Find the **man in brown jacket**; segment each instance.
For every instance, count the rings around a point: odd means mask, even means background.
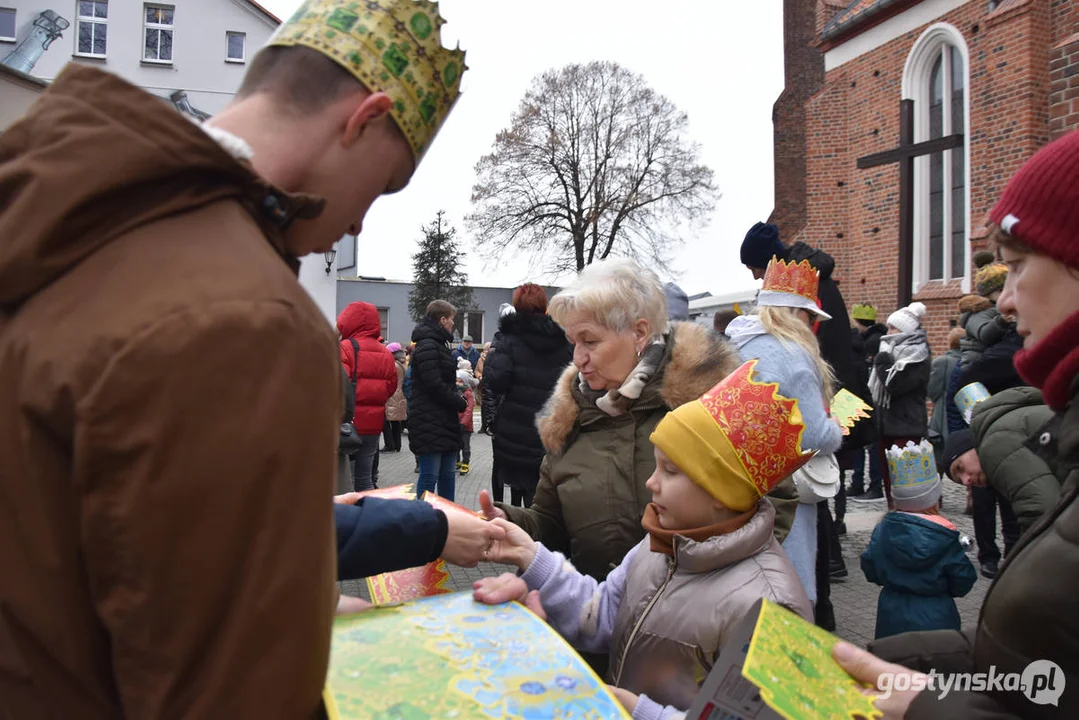
[[[0,630],[0,717],[29,718],[316,718],[327,664],[336,575],[332,502],[341,395],[337,350],[330,327],[295,279],[299,256],[328,250],[345,231],[357,232],[367,208],[380,195],[403,188],[458,94],[462,59],[441,47],[435,7],[406,0],[379,0],[353,15],[342,2],[308,2],[253,61],[237,99],[204,130],[128,83],[94,68],[70,65],[23,119],[0,136]],[[395,46],[388,72],[369,72],[382,57],[374,42]],[[428,90],[418,95],[396,78],[407,68],[409,81]]]

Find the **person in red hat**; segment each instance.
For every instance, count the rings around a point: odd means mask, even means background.
[[[876,701],[886,718],[955,717],[1079,717],[1079,615],[1074,611],[1079,591],[1079,347],[1079,132],[1073,132],[1041,149],[1014,175],[991,214],[993,244],[1010,272],[997,305],[1003,315],[1015,316],[1024,347],[1015,355],[1015,365],[1023,379],[1040,390],[1057,416],[1031,438],[1027,445],[1052,458],[1063,480],[1059,501],[1015,545],[986,596],[976,629],[901,634],[870,645],[870,653],[840,642],[832,653],[853,677],[883,689],[882,677],[910,676],[911,687],[921,687],[941,673],[976,673],[1021,679],[1018,688],[999,682],[981,691],[934,689],[894,691]]]

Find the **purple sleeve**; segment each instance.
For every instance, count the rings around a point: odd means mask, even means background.
[[[624,592],[627,568],[641,545],[634,547],[603,583],[598,583],[594,578],[581,574],[561,554],[550,551],[539,543],[535,558],[522,576],[530,590],[540,590],[542,604],[547,616],[547,622],[553,627],[575,648],[588,652],[600,653],[608,651],[616,615]]]
[[[684,711],[681,711],[671,706],[663,706],[652,700],[646,695],[639,695],[637,704],[632,715],[633,720],[671,720],[680,719],[685,717]]]

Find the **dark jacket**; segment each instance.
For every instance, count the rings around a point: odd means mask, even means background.
[[[465,350],[463,345],[458,345],[452,352],[452,356],[456,364],[459,359],[463,358],[469,361],[474,372],[481,355],[481,351],[474,343],[470,350]]]
[[[414,329],[411,340],[415,342],[410,365],[412,386],[409,404],[409,433],[410,451],[417,455],[457,452],[461,445],[458,415],[467,405],[462,394],[456,391],[456,363],[448,346],[453,336],[435,321],[425,318]]]
[[[959,542],[959,533],[951,523],[941,518],[945,525],[921,515],[892,511],[874,529],[870,543],[861,556],[861,568],[868,581],[882,586],[878,601],[875,639],[910,631],[960,629],[961,620],[953,598],[965,596],[972,588],[977,578],[975,570]]]
[[[930,376],[927,388],[928,399],[933,403],[932,415],[929,426],[929,438],[934,442],[945,442],[949,434],[947,419],[947,394],[951,379],[956,367],[960,360],[960,351],[955,349],[950,349],[946,354],[932,360]]]
[[[895,374],[887,387],[890,397],[889,407],[878,407],[876,412],[882,437],[926,437],[928,425],[927,406],[927,391],[931,368],[932,359],[928,357],[922,361],[906,365],[903,369]],[[894,361],[890,353],[879,352],[874,360],[875,368],[880,378],[885,378]]]
[[[1059,499],[1061,486],[1055,438],[1059,419],[1044,403],[1041,392],[1035,388],[1024,387],[1005,390],[975,406],[971,425],[980,462],[990,485],[1008,500],[1016,514],[1022,531],[1028,531],[1040,517],[1050,511]]]
[[[947,387],[944,398],[945,406],[945,425],[949,433],[956,432],[967,427],[963,414],[959,409],[954,399],[957,392],[962,387],[959,383],[961,374],[964,368],[964,364],[961,359],[953,368],[947,382]]]
[[[358,435],[376,435],[381,433],[385,418],[385,405],[397,388],[397,374],[392,354],[379,342],[380,324],[377,307],[365,302],[352,302],[342,311],[337,320],[338,330],[342,337],[339,346],[342,365],[351,378],[356,377],[354,423]]]
[[[909,633],[873,643],[869,649],[883,659],[926,673],[932,668],[942,672],[988,672],[992,665],[996,674],[1021,673],[1033,660],[1050,660],[1062,669],[1065,678],[1056,677],[1057,687],[1065,686],[1057,704],[1034,705],[1022,692],[953,692],[940,699],[937,693],[921,692],[907,710],[906,718],[1079,718],[1079,651],[1079,615],[1074,608],[1079,592],[1079,443],[1079,379],[1071,387],[1071,402],[1060,417],[1059,428],[1048,440],[1057,447],[1057,457],[1066,476],[1058,502],[1021,537],[1001,567],[984,600],[978,626],[964,632],[948,631]]]
[[[873,397],[868,385],[869,374],[871,365],[867,365],[863,334],[854,328],[850,328],[851,340],[852,361],[854,369],[854,386],[846,389],[873,407]],[[870,419],[864,419],[855,423],[845,441],[846,446],[852,448],[860,448],[875,442],[877,438],[876,422],[873,418],[876,410],[870,410]]]
[[[837,383],[836,391],[842,388],[850,389],[856,386],[855,372],[849,336],[850,320],[844,299],[832,275],[835,268],[835,260],[828,254],[799,241],[791,245],[787,250],[785,260],[796,262],[807,260],[811,266],[819,271],[819,284],[818,295],[822,309],[833,318],[821,323],[817,331],[817,337],[823,358],[832,367]]]
[[[881,338],[887,334],[887,327],[879,323],[875,323],[861,332],[867,366],[871,368],[874,360],[879,351]]]
[[[334,504],[338,565],[338,580],[356,579],[424,565],[437,559],[442,553],[448,534],[448,523],[444,513],[426,502],[369,497],[362,499],[354,505]]]
[[[160,99],[101,69],[70,63],[20,120],[0,134],[0,574],[0,718],[315,718],[321,711],[336,594],[331,505],[342,407],[341,368],[334,333],[295,275],[300,264],[289,246],[321,211],[322,201],[273,188],[188,119],[163,107]]]
[[[1023,346],[1023,339],[1018,333],[1014,324],[1011,324],[1001,340],[989,347],[970,363],[964,362],[958,381],[957,391],[974,382],[981,382],[992,395],[1004,390],[1025,385],[1014,366],[1014,356]]]
[[[526,490],[534,490],[539,477],[539,468],[545,451],[536,426],[536,416],[546,402],[565,367],[572,361],[572,348],[561,329],[548,315],[519,312],[502,318],[500,322],[501,337],[497,349],[489,354],[485,364],[484,381],[485,392],[503,396],[499,411],[497,430],[493,443],[495,461],[500,468],[512,472],[507,477],[511,484]]]

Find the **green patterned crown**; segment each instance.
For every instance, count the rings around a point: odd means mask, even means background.
[[[891,446],[885,453],[887,459],[893,492],[898,487],[920,485],[926,483],[931,484],[939,480],[933,449],[929,442],[922,440],[920,444],[916,445],[908,441],[905,447],[901,448],[895,445]]]
[[[869,321],[871,322],[876,320],[877,312],[876,308],[872,305],[868,304],[856,304],[851,309],[851,315],[854,319],[859,320]]]
[[[437,4],[421,0],[306,0],[291,18],[281,25],[268,42],[268,46],[303,46],[317,51],[336,61],[373,92],[385,92],[392,100],[391,115],[413,150],[418,165],[459,96],[461,77],[466,69],[463,50],[447,50],[442,46],[440,28],[444,21],[438,13]]]

